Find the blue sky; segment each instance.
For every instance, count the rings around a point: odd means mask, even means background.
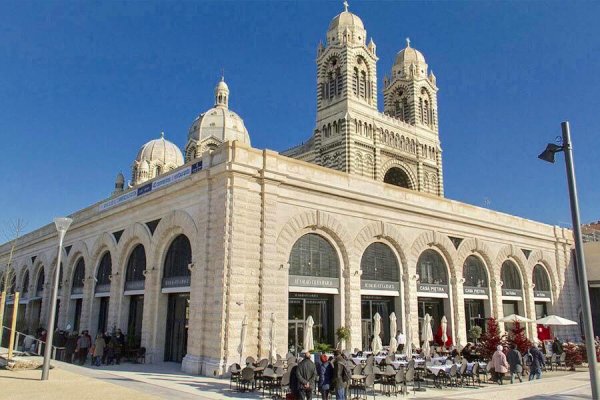
[[[68,214],[110,196],[118,171],[130,178],[130,167],[140,146],[165,131],[167,138],[183,148],[192,119],[213,105],[213,89],[223,67],[231,92],[230,107],[244,118],[254,147],[283,150],[308,138],[315,126],[315,61],[317,44],[324,38],[330,20],[343,9],[341,2],[277,1],[163,2],[64,2],[0,1],[0,123],[2,187],[0,199],[0,223],[22,216],[29,231],[50,222],[54,216]],[[600,219],[597,151],[600,147],[600,55],[600,2],[568,1],[503,2],[499,1],[380,2],[350,1],[350,10],[360,16],[377,45],[379,89],[406,37],[410,37],[412,46],[422,51],[437,77],[440,133],[444,154],[444,176],[446,197],[481,206],[489,199],[489,208],[552,224],[570,225],[567,189],[562,154],[554,166],[537,160],[536,155],[560,133],[560,121],[571,121],[582,217],[587,222]]]

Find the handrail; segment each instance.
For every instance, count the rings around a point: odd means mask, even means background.
[[[31,335],[26,334],[22,332],[16,331],[13,352],[32,353],[42,357],[42,344],[45,344],[45,342],[40,340]],[[52,346],[51,359],[56,359],[57,351],[64,351],[65,347]],[[31,345],[29,349],[25,349],[23,348],[25,341],[28,337],[31,341]],[[2,330],[6,330],[6,334],[9,335],[11,330],[9,327],[2,326]],[[21,346],[21,350],[19,350],[19,346]]]

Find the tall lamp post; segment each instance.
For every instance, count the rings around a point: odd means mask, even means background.
[[[575,268],[576,266],[579,279],[580,298],[581,298],[583,318],[585,338],[591,385],[593,399],[600,399],[600,390],[598,372],[598,366],[596,358],[589,293],[582,238],[575,175],[569,124],[568,122],[562,122],[562,146],[550,143],[546,148],[538,157],[546,162],[554,163],[555,152],[564,152],[570,199],[571,212],[575,243],[576,257]]]
[[[63,242],[64,237],[68,229],[72,222],[72,219],[68,218],[55,218],[54,220],[59,238],[59,242],[57,264],[55,271],[52,290],[50,306],[50,313],[48,318],[46,346],[45,345],[44,357],[41,380],[48,380],[51,355],[53,339],[55,314],[56,314],[56,302],[58,290]]]

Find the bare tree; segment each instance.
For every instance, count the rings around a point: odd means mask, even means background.
[[[16,279],[16,270],[11,267],[15,248],[16,248],[18,240],[23,232],[25,225],[24,221],[20,218],[7,223],[1,233],[4,239],[8,243],[10,243],[10,250],[3,274],[1,283],[2,290],[0,304],[0,343],[1,343],[4,330],[2,327],[4,320],[4,313],[7,299],[7,295],[11,294],[12,286],[13,279]]]

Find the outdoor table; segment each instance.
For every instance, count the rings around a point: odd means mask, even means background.
[[[353,357],[352,360],[357,365],[363,364],[366,363],[367,357]]]
[[[263,397],[264,395],[265,387],[267,387],[271,396],[272,392],[271,391],[274,386],[274,384],[281,380],[284,374],[280,374],[274,373],[272,374],[263,374],[262,373],[261,378],[263,382],[262,389],[263,387]]]
[[[447,357],[443,356],[439,356],[441,357],[432,357],[432,359],[431,359],[433,363],[437,363],[437,362],[441,363],[445,363],[447,359]]]

